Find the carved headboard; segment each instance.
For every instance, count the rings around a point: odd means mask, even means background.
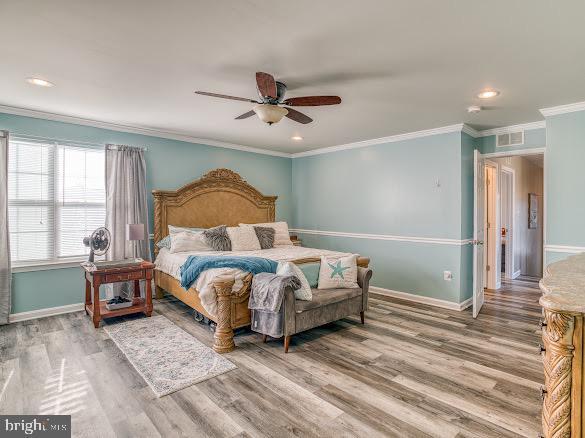
[[[249,184],[238,174],[228,169],[217,169],[206,173],[203,177],[188,184],[174,191],[153,190],[154,204],[154,239],[155,243],[159,241],[168,234],[168,225],[187,227],[208,228],[220,225],[236,226],[240,223],[248,223],[271,222],[275,221],[275,206],[276,196],[265,196]],[[155,255],[159,249],[155,244]]]

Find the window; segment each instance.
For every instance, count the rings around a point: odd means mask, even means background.
[[[81,239],[105,223],[105,155],[103,149],[37,142],[21,140],[17,138],[10,141],[8,184],[10,241],[12,262],[15,266],[45,262],[51,263],[79,258],[90,252],[83,244]]]

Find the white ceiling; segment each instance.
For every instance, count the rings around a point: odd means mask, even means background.
[[[466,122],[478,130],[542,120],[537,109],[585,100],[585,2],[581,0],[539,0],[441,1],[297,0],[290,2],[267,0],[178,1],[0,0],[2,23],[0,27],[0,104],[173,132],[278,151],[295,152]],[[251,104],[193,95],[195,89],[255,98],[254,72],[268,71],[289,85],[288,96],[335,94],[344,98],[340,106],[300,109],[316,121],[304,126],[287,119],[270,127],[257,119],[233,120],[251,108]],[[496,87],[503,94],[486,104],[490,109],[470,116],[465,107],[483,102],[473,96],[484,87]],[[23,81],[28,76],[40,76],[57,84],[52,89],[32,86]],[[304,142],[292,142],[291,135],[303,135]]]

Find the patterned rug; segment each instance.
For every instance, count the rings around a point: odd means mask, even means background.
[[[135,319],[103,326],[106,332],[158,397],[166,395],[234,369],[236,366],[161,315],[148,318]]]

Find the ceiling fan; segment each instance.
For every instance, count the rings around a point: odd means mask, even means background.
[[[251,99],[201,91],[195,91],[196,94],[227,99],[249,102],[256,104],[253,109],[237,117],[236,120],[246,119],[256,114],[264,122],[270,125],[278,122],[285,116],[292,120],[304,124],[310,123],[314,120],[302,113],[292,108],[286,108],[280,105],[290,106],[311,106],[334,105],[341,103],[341,98],[337,96],[316,96],[296,97],[285,99],[286,85],[280,81],[276,81],[272,75],[262,72],[256,72],[256,78],[257,88],[260,100]]]

